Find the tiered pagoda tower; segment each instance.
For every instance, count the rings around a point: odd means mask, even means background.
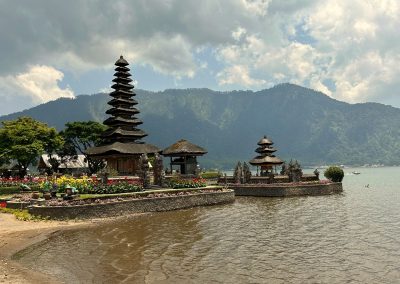
[[[139,140],[147,135],[145,132],[137,128],[143,122],[136,118],[136,115],[140,113],[134,106],[139,103],[131,97],[136,96],[136,94],[131,90],[135,87],[131,83],[132,81],[129,67],[126,67],[130,64],[121,56],[115,63],[116,67],[113,82],[115,83],[110,87],[115,90],[109,94],[114,99],[112,99],[107,103],[112,107],[105,112],[112,116],[102,122],[110,128],[102,134],[102,136],[105,143],[120,142],[125,143],[129,142],[144,143]]]
[[[250,165],[257,166],[257,175],[260,166],[260,175],[263,176],[270,174],[268,173],[273,173],[273,169],[278,165],[280,165],[284,162],[280,158],[276,157],[273,153],[277,151],[273,146],[273,142],[265,136],[257,143],[260,146],[255,150],[259,155],[249,161]],[[276,168],[275,171],[276,173]]]
[[[133,91],[132,81],[128,62],[121,56],[115,63],[115,71],[112,88],[114,91],[110,93],[112,99],[107,103],[112,107],[105,112],[111,116],[103,122],[109,127],[102,135],[103,142],[101,146],[88,149],[87,154],[93,158],[106,159],[108,167],[116,170],[121,174],[136,174],[139,168],[139,159],[142,154],[154,154],[161,151],[156,146],[144,143],[141,139],[148,135],[137,127],[143,123],[136,117],[140,112],[135,106],[139,103],[132,97],[137,96]]]

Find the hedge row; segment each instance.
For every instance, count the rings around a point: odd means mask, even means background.
[[[17,193],[21,193],[22,192],[20,187],[18,186],[11,186],[9,187],[0,187],[0,195],[13,194]],[[32,186],[31,189],[31,191],[35,191],[39,190],[39,186]],[[25,191],[27,190],[22,190]]]
[[[200,173],[200,177],[204,179],[216,179],[223,175],[219,172],[202,172],[204,173]]]

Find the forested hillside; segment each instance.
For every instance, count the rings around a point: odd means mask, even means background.
[[[209,153],[200,160],[203,166],[232,168],[236,160],[247,161],[253,157],[257,141],[264,135],[270,136],[278,150],[277,155],[284,159],[296,158],[303,164],[324,164],[328,163],[349,164],[400,164],[400,109],[375,103],[349,104],[334,100],[321,93],[292,84],[282,84],[269,89],[256,92],[247,91],[218,92],[207,89],[174,89],[161,92],[150,92],[136,89],[140,117],[145,123],[140,127],[150,135],[144,139],[162,148],[183,137],[208,149]],[[1,117],[0,120],[7,120],[22,116],[29,116],[44,122],[61,130],[66,122],[72,121],[91,120],[103,122],[109,96],[103,94],[79,96],[75,99],[60,99],[17,113]]]

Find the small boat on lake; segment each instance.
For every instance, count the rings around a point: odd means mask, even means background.
[[[357,175],[362,174],[360,172],[354,171],[353,170],[352,174]]]

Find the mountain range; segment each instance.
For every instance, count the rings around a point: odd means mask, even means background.
[[[267,135],[275,143],[276,155],[285,160],[296,159],[303,165],[340,164],[354,165],[371,164],[382,164],[391,165],[400,164],[400,109],[376,103],[351,104],[335,100],[322,93],[289,83],[278,85],[272,88],[259,91],[239,91],[221,92],[208,89],[170,89],[160,92],[153,92],[136,89],[139,113],[139,117],[144,123],[139,127],[150,135],[144,140],[163,148],[183,138],[207,149],[209,153],[198,160],[203,167],[233,168],[238,160],[247,161],[254,157],[257,143],[263,135]],[[105,110],[109,108],[107,101],[111,98],[105,94],[80,95],[73,99],[62,98],[19,112],[0,117],[0,121],[14,119],[20,116],[29,116],[55,127],[59,130],[63,129],[66,122],[92,120],[101,122],[106,118]]]

